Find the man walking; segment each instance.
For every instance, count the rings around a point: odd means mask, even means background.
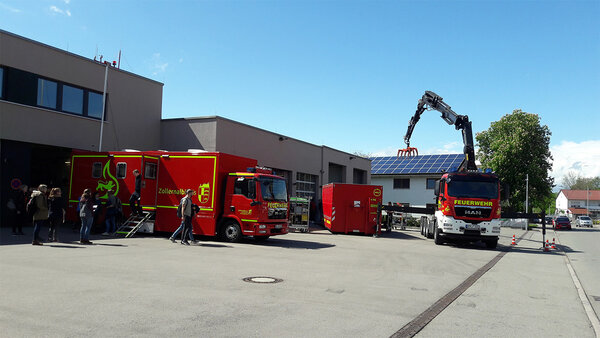
[[[131,196],[129,200],[132,215],[136,215],[142,216],[142,209],[140,205],[141,193],[142,180],[141,175],[138,169],[134,169],[136,170],[133,170],[133,174],[135,177],[135,190],[133,194]]]
[[[192,206],[192,197],[194,194],[194,190],[190,189],[186,189],[186,196],[183,197],[180,202],[181,208],[181,216],[183,228],[181,240],[181,244],[186,245],[190,245],[187,239],[192,231],[192,217],[193,213]]]

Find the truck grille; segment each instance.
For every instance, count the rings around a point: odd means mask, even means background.
[[[454,207],[456,215],[456,216],[460,217],[479,218],[489,218],[491,214],[492,209],[490,208],[476,207],[464,207],[456,206]]]
[[[287,216],[287,209],[270,209],[269,212],[268,219],[285,219]]]

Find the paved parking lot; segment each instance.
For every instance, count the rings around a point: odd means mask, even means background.
[[[406,230],[381,237],[331,235],[326,230],[308,234],[295,233],[273,238],[264,243],[256,243],[251,240],[237,244],[208,241],[189,247],[171,243],[166,237],[143,237],[128,239],[107,238],[94,240],[94,245],[86,246],[70,243],[47,244],[41,247],[18,243],[3,231],[0,249],[0,295],[3,300],[0,306],[0,326],[6,336],[202,336],[233,336],[388,337],[497,255],[498,251],[475,246],[434,245],[432,241],[423,239],[417,231]],[[244,277],[263,276],[282,279],[281,283],[263,284],[243,282]],[[509,244],[514,230],[503,230],[499,248]]]

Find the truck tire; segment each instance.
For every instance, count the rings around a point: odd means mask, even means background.
[[[434,238],[435,224],[434,222],[430,222],[429,221],[428,226],[427,238],[432,239]]]
[[[421,221],[420,227],[420,231],[422,236],[425,236],[424,229],[424,225]]]
[[[498,239],[494,239],[496,240],[491,240],[485,241],[485,244],[487,248],[492,249],[496,249],[497,247]]]
[[[440,229],[437,227],[435,227],[434,232],[434,243],[437,245],[442,245],[444,242],[441,235],[440,234]]]
[[[242,236],[241,229],[239,225],[236,221],[232,220],[227,220],[223,225],[221,229],[221,235],[222,239],[228,242],[238,242],[241,240]]]

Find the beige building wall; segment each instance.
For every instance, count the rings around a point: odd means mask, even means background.
[[[143,150],[157,149],[160,144],[160,128],[163,84],[110,66],[108,72],[106,120],[104,129],[102,150],[120,150],[124,148],[133,148]],[[0,138],[10,140],[89,150],[98,150],[101,121],[94,119],[37,107],[33,107],[0,100]],[[69,84],[102,92],[104,84],[105,66],[92,60],[0,30],[0,65],[18,69]]]
[[[329,183],[329,163],[345,166],[343,183],[354,183],[354,169],[360,170],[365,174],[363,183],[370,184],[370,178],[371,161],[361,157],[324,146],[318,146],[296,139],[217,116],[207,117],[170,119],[163,119],[161,129],[161,143],[164,150],[183,151],[190,149],[200,149],[208,151],[217,151],[257,159],[259,165],[289,172],[291,180],[289,184],[291,196],[295,196],[297,172],[317,176],[317,194],[320,199],[320,186]]]

